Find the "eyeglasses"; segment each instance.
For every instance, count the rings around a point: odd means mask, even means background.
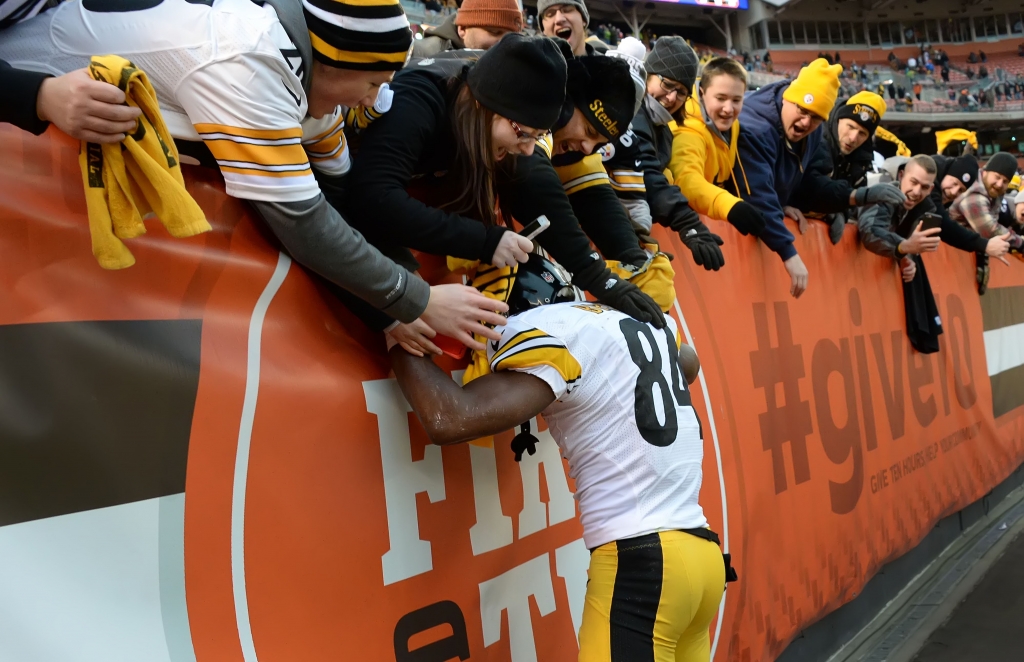
[[[550,132],[543,132],[538,135],[531,134],[523,130],[515,121],[508,119],[508,120],[516,134],[520,144],[528,144],[544,138]]]
[[[686,94],[685,87],[678,83],[668,81],[661,75],[656,75],[662,89],[668,94],[675,93],[681,96]]]

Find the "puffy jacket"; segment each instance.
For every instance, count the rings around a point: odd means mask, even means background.
[[[798,253],[793,245],[794,237],[785,225],[782,207],[788,204],[793,193],[799,186],[805,170],[815,154],[822,139],[823,129],[821,125],[794,146],[786,139],[781,119],[782,96],[790,81],[778,81],[746,95],[741,113],[736,162],[731,183],[737,195],[757,208],[765,217],[766,227],[761,236],[764,243],[785,261]]]
[[[740,132],[739,120],[735,121],[728,137],[724,136],[705,115],[703,107],[692,96],[685,106],[685,119],[682,126],[675,125],[671,159],[669,166],[675,183],[687,198],[693,210],[712,218],[725,220],[732,207],[741,200],[721,187],[730,179],[736,159],[738,136]]]

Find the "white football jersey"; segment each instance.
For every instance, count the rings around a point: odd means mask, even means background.
[[[315,197],[320,191],[310,166],[329,176],[344,175],[350,168],[349,150],[343,133],[345,113],[342,107],[319,119],[307,117],[307,99],[302,86],[302,61],[271,5],[260,6],[250,0],[211,0],[207,2],[164,0],[132,11],[94,10],[105,0],[69,0],[58,7],[4,31],[0,44],[0,58],[17,67],[57,75],[87,66],[92,55],[115,54],[125,58],[146,73],[157,94],[164,120],[175,140],[203,140],[219,164],[229,195],[245,199],[284,202],[304,201]],[[378,104],[390,107],[391,90],[382,89]]]
[[[541,306],[510,318],[503,329],[501,342],[487,344],[491,371],[514,370],[536,375],[550,386],[557,399],[542,413],[569,466],[575,482],[586,546],[591,549],[612,541],[659,531],[707,527],[707,522],[698,500],[702,479],[703,444],[699,419],[691,405],[690,394],[678,363],[678,338],[674,321],[667,317],[668,326],[661,331],[604,305],[581,302]]]

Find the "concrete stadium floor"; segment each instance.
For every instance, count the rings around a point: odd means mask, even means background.
[[[913,659],[914,662],[1018,662],[1024,659],[1024,534],[1018,534],[967,597],[955,608],[946,622],[929,636],[924,645]]]

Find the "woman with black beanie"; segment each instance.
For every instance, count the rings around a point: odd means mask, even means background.
[[[581,121],[566,97],[567,71],[566,59],[556,41],[511,33],[473,62],[456,57],[420,60],[407,66],[390,85],[395,94],[390,111],[366,128],[350,175],[347,204],[352,224],[389,256],[408,248],[501,266],[525,261],[533,244],[500,222],[512,217],[526,225],[542,212],[551,219],[551,227],[537,238],[539,243],[572,274],[577,285],[592,292],[596,298],[640,320],[665,324],[660,308],[637,287],[614,276],[593,249],[571,210],[556,174],[548,159],[530,159],[539,138],[547,141],[549,129],[561,125],[555,149],[592,149],[606,141],[605,132],[627,127],[634,111],[616,112],[621,103],[610,97]],[[530,192],[538,175],[556,184],[560,199],[550,207],[539,209]],[[624,238],[637,248],[637,243],[626,218]],[[373,326],[387,327],[386,320],[365,320]],[[515,162],[521,157],[529,166],[526,170]],[[596,121],[603,123],[599,132],[591,125]],[[429,343],[418,342],[420,348],[431,349]]]

